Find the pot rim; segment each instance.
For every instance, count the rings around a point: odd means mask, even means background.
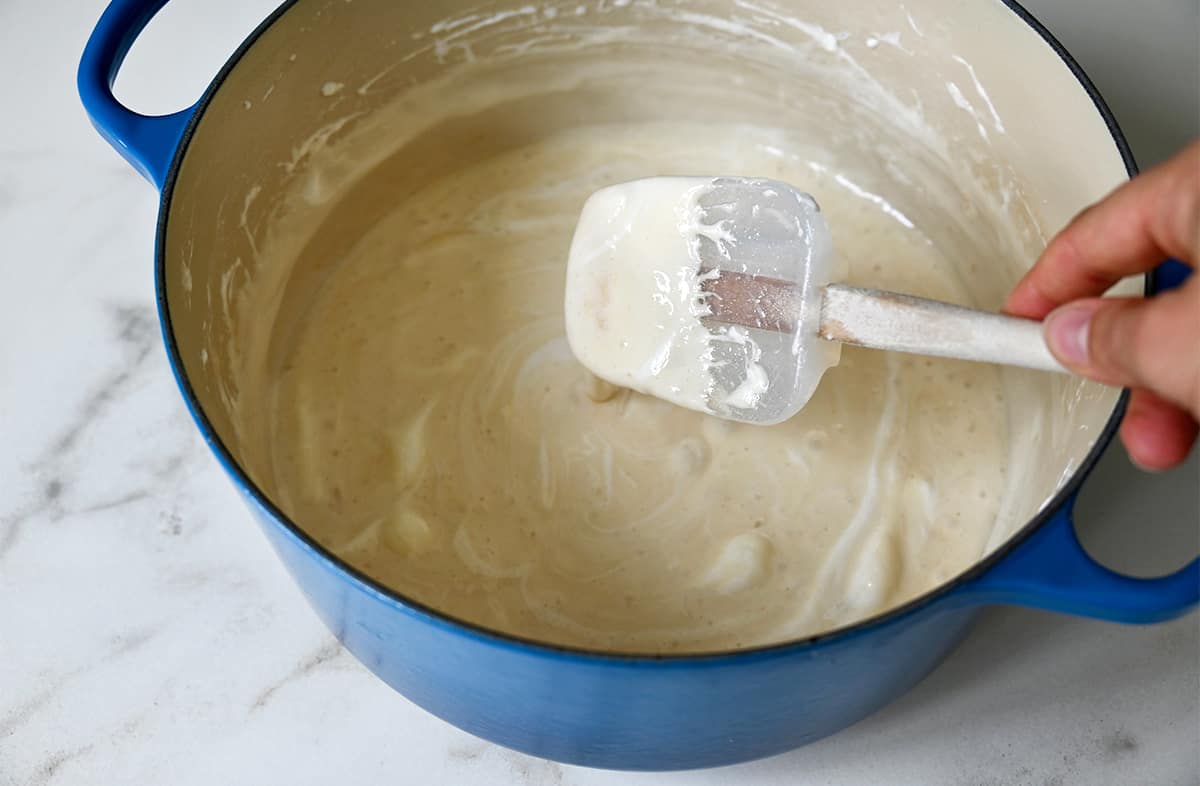
[[[995,567],[1059,512],[1073,498],[1115,435],[1128,403],[1129,391],[1124,389],[1096,440],[1076,470],[1040,511],[999,547],[950,580],[936,586],[901,605],[847,625],[805,637],[747,648],[663,654],[613,651],[552,643],[509,633],[459,618],[386,586],[327,549],[287,515],[255,483],[224,442],[205,413],[187,375],[171,321],[166,290],[166,257],[164,242],[175,186],[181,165],[197,126],[212,100],[244,55],[277,20],[287,13],[301,0],[286,0],[241,43],[207,87],[184,129],[164,180],[156,226],[155,261],[156,302],[169,364],[188,408],[209,447],[240,490],[246,494],[295,540],[333,569],[354,581],[360,588],[448,630],[493,644],[548,655],[593,661],[677,665],[778,656],[845,640],[890,625],[935,605]],[[991,0],[1003,4],[1037,34],[1066,65],[1090,99],[1103,120],[1130,177],[1139,172],[1131,150],[1113,114],[1082,67],[1044,25],[1016,0]],[[1146,275],[1146,294],[1156,290],[1153,273]]]

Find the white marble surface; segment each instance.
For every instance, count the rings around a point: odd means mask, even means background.
[[[1131,628],[1012,609],[994,610],[942,669],[895,705],[840,735],[788,755],[723,771],[637,776],[558,766],[486,745],[427,715],[384,686],[336,645],[284,573],[190,424],[168,371],[153,310],[151,268],[156,196],[89,128],[74,92],[75,64],[102,0],[6,0],[0,4],[0,107],[0,561],[0,784],[312,784],[325,783],[482,784],[882,784],[1200,784],[1197,615],[1150,628]],[[1029,2],[1078,55],[1111,100],[1142,159],[1152,161],[1197,132],[1197,6],[1190,0],[1074,2]],[[1182,472],[1151,478],[1135,472],[1112,450],[1082,504],[1088,545],[1120,567],[1152,573],[1180,564],[1197,551],[1196,459]],[[170,110],[195,97],[226,55],[271,5],[270,0],[176,0],[134,51],[120,93],[144,110]]]

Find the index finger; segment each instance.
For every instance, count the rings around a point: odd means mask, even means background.
[[[1123,277],[1149,271],[1170,255],[1194,265],[1200,243],[1200,139],[1168,161],[1131,180],[1077,216],[1052,240],[1034,266],[1028,271],[1007,299],[1006,310],[1016,315],[1040,319],[1056,307],[1079,298],[1099,296]]]

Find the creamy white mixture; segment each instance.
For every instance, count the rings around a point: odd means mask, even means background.
[[[839,357],[839,345],[817,338],[821,290],[837,271],[829,231],[813,197],[786,184],[760,179],[717,177],[653,177],[607,187],[592,195],[583,207],[569,253],[565,302],[567,337],[576,359],[602,379],[702,412],[766,425],[787,419],[810,399],[822,375]],[[721,323],[712,319],[721,297],[714,289],[730,271],[786,282],[792,331],[770,331],[747,324]]]
[[[702,412],[709,411],[712,391],[713,334],[700,322],[711,311],[700,288],[703,282],[700,260],[692,244],[699,239],[700,223],[692,217],[696,211],[695,194],[709,183],[709,179],[659,177],[610,186],[593,194],[585,203],[571,244],[566,273],[565,331],[573,353],[582,364],[603,379]]]
[[[739,2],[735,11],[699,0],[685,5],[596,3],[550,18],[536,10],[468,17],[397,44],[395,62],[364,64],[358,74],[328,73],[272,94],[327,103],[311,127],[274,129],[267,162],[245,162],[246,178],[214,220],[228,224],[220,259],[234,259],[177,302],[212,305],[197,312],[207,351],[197,362],[227,439],[258,484],[306,531],[361,570],[421,603],[492,628],[545,641],[619,651],[703,652],[783,641],[852,623],[926,592],[968,568],[1036,510],[1088,435],[1070,418],[1050,417],[1055,402],[1091,406],[1077,389],[989,366],[846,348],[799,415],[769,428],[722,421],[597,379],[571,355],[562,300],[573,228],[589,195],[606,186],[652,176],[721,173],[803,184],[836,230],[837,280],[994,309],[1043,240],[1030,197],[1004,158],[994,158],[974,121],[942,90],[908,90],[928,80],[897,45],[877,46],[843,25],[863,14],[823,3],[824,27]],[[904,49],[938,51],[942,39],[924,39],[890,3],[877,12],[900,20]],[[207,266],[210,217],[200,216],[182,258]]]
[[[771,153],[777,130],[666,122],[576,128],[459,169],[397,198],[371,230],[346,247],[287,333],[282,371],[273,381],[273,482],[287,511],[360,569],[432,606],[485,625],[543,640],[623,650],[686,651],[739,647],[814,633],[879,611],[942,582],[979,556],[996,514],[1006,465],[1005,414],[994,368],[847,349],[802,413],[770,429],[731,423],[596,381],[571,355],[565,336],[562,299],[569,242],[584,199],[605,184],[692,167],[805,181],[845,237],[838,250],[849,266],[849,279],[961,300],[953,270],[925,238],[807,162]]]

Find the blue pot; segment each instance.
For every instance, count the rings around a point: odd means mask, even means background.
[[[144,117],[121,106],[110,91],[119,66],[136,36],[167,0],[115,0],[102,15],[83,55],[78,77],[81,99],[98,131],[162,192],[156,265],[159,313],[172,368],[197,425],[312,606],[347,649],[391,686],[430,712],[475,735],[524,752],[564,762],[607,768],[662,770],[724,765],[787,751],[842,729],[898,697],[934,668],[963,637],[982,606],[1015,604],[1129,623],[1151,623],[1180,615],[1195,605],[1200,595],[1200,559],[1168,576],[1148,580],[1119,575],[1092,561],[1076,539],[1071,511],[1078,490],[1114,432],[1125,405],[1122,396],[1099,438],[1055,497],[1006,544],[954,580],[904,606],[861,623],[814,638],[745,651],[695,656],[621,656],[546,645],[505,635],[456,620],[383,587],[325,550],[261,491],[227,445],[218,414],[204,404],[198,381],[186,368],[187,351],[173,323],[168,281],[174,261],[165,244],[185,154],[204,130],[199,125],[238,66],[251,60],[260,40],[289,18],[319,4],[298,0],[286,3],[239,48],[196,106],[165,117]],[[1131,155],[1111,115],[1085,75],[1051,35],[1014,2],[979,1],[1043,40],[1078,80],[1078,91],[1090,98],[1129,174],[1135,172]],[[1147,282],[1151,291],[1178,283],[1185,268],[1168,263]]]

